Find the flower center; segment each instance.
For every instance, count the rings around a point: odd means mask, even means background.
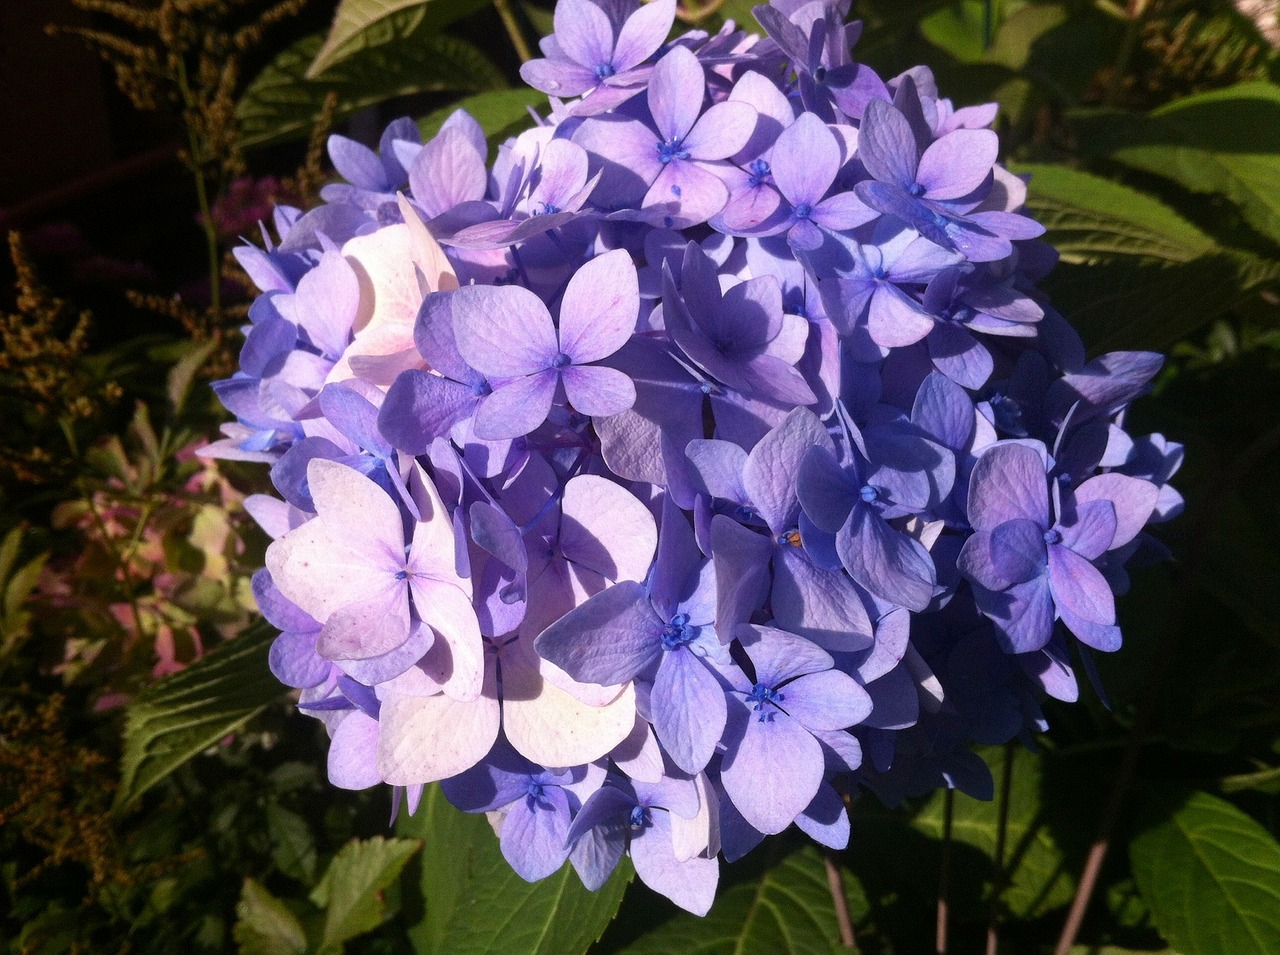
[[[880,492],[878,488],[868,484],[863,486],[859,492],[860,499],[865,503],[870,504],[874,503],[880,498]]]
[[[595,67],[594,72],[598,79],[602,81],[614,75],[616,71],[612,63],[602,63]]]
[[[1062,540],[1062,533],[1054,527],[1044,532],[1043,537],[1046,544],[1053,545],[1060,544]]]
[[[572,357],[560,351],[552,361],[552,367],[557,368],[564,368],[572,363]]]
[[[771,170],[768,162],[762,159],[755,159],[746,167],[749,174],[749,185],[753,187],[760,186],[770,174]]]
[[[747,697],[747,702],[755,704],[753,708],[755,712],[760,713],[759,720],[764,721],[772,714],[765,708],[767,703],[777,706],[784,696],[780,691],[760,683],[756,683]]]
[[[661,635],[663,650],[672,651],[691,642],[697,634],[699,627],[689,625],[689,615],[685,613],[678,613],[664,628]]]
[[[794,207],[793,212],[794,217],[799,220],[805,220],[809,219],[813,211],[811,205],[807,203],[802,203]]]
[[[802,546],[802,542],[801,535],[798,529],[794,528],[778,535],[775,539],[776,543],[781,546],[788,546],[798,548]]]
[[[1022,422],[1022,410],[1018,401],[997,391],[989,400],[995,419],[996,426],[1002,431],[1019,436],[1025,435],[1025,429]]]
[[[674,160],[679,159],[689,159],[689,152],[683,148],[682,139],[673,139],[657,144],[657,151],[659,160],[663,165],[667,165]]]
[[[629,825],[632,830],[639,830],[647,827],[650,823],[650,813],[648,807],[637,805],[630,810],[629,819]]]

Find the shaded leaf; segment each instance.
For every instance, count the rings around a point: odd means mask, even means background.
[[[308,885],[314,882],[317,863],[317,854],[314,840],[310,828],[301,816],[280,806],[276,801],[268,802],[266,810],[268,829],[272,843],[272,859],[281,872]]]
[[[619,955],[667,955],[676,951],[684,955],[816,955],[849,951],[842,948],[822,856],[812,845],[807,845],[775,864],[760,879],[723,889],[705,919],[682,912],[621,950]],[[847,869],[843,872],[851,913],[855,920],[866,914],[868,905],[854,876]]]
[[[1217,499],[1203,543],[1205,549],[1200,568],[1200,582],[1255,633],[1275,646],[1280,646],[1280,635],[1276,629],[1276,621],[1280,616],[1280,589],[1276,582],[1275,533],[1276,523],[1269,510],[1258,511],[1239,490],[1231,489]]]
[[[282,699],[286,691],[268,669],[268,651],[276,632],[260,621],[235,639],[224,644],[180,672],[155,683],[133,700],[127,708],[120,787],[116,794],[115,809],[123,809],[187,761],[240,728],[274,701]]]
[[[1085,151],[1169,179],[1194,192],[1220,194],[1232,201],[1252,226],[1275,241],[1280,241],[1280,86],[1264,82],[1250,82],[1177,100],[1143,116],[1117,110],[1094,110],[1072,113],[1071,120]]]
[[[1127,348],[1164,349],[1207,325],[1242,301],[1253,285],[1242,286],[1241,282],[1256,274],[1262,260],[1219,252],[1184,263],[1157,264],[1124,257],[1086,264],[1063,263],[1041,285],[1056,308],[1068,317],[1092,352]],[[1267,283],[1280,279],[1280,264],[1268,263],[1262,274]]]
[[[340,62],[366,49],[386,43],[396,32],[389,28],[386,21],[398,15],[417,26],[424,26],[426,34],[436,33],[443,27],[464,17],[486,5],[487,0],[340,0],[328,34],[312,53],[305,74],[307,79],[314,79]]]
[[[1149,811],[1150,825],[1131,841],[1130,855],[1134,876],[1161,934],[1183,955],[1270,955],[1280,950],[1280,846],[1267,830],[1228,802],[1199,791],[1170,811],[1167,803],[1157,802]]]
[[[388,917],[383,892],[395,881],[410,858],[422,845],[416,840],[378,837],[365,840],[352,840],[345,845],[333,859],[320,883],[311,894],[312,901],[326,910],[320,953],[341,951],[343,942],[376,928]]]
[[[1114,19],[1088,7],[1070,9],[1064,4],[1025,4],[1004,21],[983,59],[985,63],[1002,66],[1020,74],[1051,94],[1055,99],[1072,104],[1077,103],[1094,82],[1098,71],[1113,62],[1122,31]]]
[[[301,955],[307,950],[307,940],[302,925],[286,905],[252,878],[245,878],[240,898],[236,907],[237,920],[233,929],[233,937],[240,955]]]
[[[284,50],[247,87],[235,110],[242,129],[242,142],[249,147],[306,135],[321,117],[325,97],[332,91],[339,97],[335,119],[340,120],[368,106],[398,96],[431,91],[473,91],[505,87],[505,78],[482,51],[463,40],[433,33],[423,22],[414,22],[411,10],[388,19],[387,28],[394,31],[394,41],[366,47],[315,78],[304,77],[306,66],[322,42],[319,34],[303,38]]]
[[[518,952],[522,955],[579,955],[597,940],[618,909],[632,869],[626,860],[596,894],[585,889],[568,863],[552,876],[531,885],[518,876],[502,856],[495,833],[483,815],[462,813],[450,806],[437,785],[427,788],[417,814],[401,818],[396,831],[423,840],[420,886],[426,916],[408,931],[413,950],[421,955],[480,955],[494,951]]]
[[[1038,755],[1015,749],[1006,838],[1007,884],[1001,897],[1003,905],[1018,918],[1035,918],[1069,902],[1075,889],[1074,874],[1064,862],[1063,854],[1041,808],[1042,762]],[[978,849],[989,857],[994,858],[999,823],[998,804],[995,800],[985,802],[957,793],[955,797],[952,824],[953,839]],[[936,791],[915,817],[914,826],[931,837],[941,839],[944,827],[945,794]],[[997,780],[1002,772],[1003,750],[997,747],[981,751]],[[975,872],[967,877],[981,879],[990,873]],[[966,878],[958,872],[954,879]]]

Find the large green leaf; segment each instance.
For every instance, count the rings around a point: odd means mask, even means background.
[[[973,63],[981,60],[986,50],[987,3],[982,0],[959,0],[921,19],[919,27],[922,34],[929,42],[943,50],[962,63]]]
[[[1168,804],[1156,804],[1167,811],[1156,813],[1155,821],[1131,842],[1130,853],[1135,879],[1150,908],[1153,921],[1167,941],[1183,955],[1273,955],[1280,950],[1280,846],[1266,829],[1228,802],[1199,791],[1168,813]]]
[[[232,931],[239,955],[301,955],[306,951],[307,943],[305,932],[300,922],[287,906],[252,878],[245,878],[241,895],[236,907],[237,920]]]
[[[425,29],[425,35],[436,33],[443,27],[464,17],[486,5],[489,0],[340,0],[329,33],[311,54],[305,74],[308,79],[315,79],[340,62],[370,47],[382,45],[398,35],[396,28],[387,24],[397,16]]]
[[[549,103],[546,94],[527,88],[493,90],[469,96],[436,111],[419,120],[418,124],[424,140],[436,135],[446,120],[458,109],[464,109],[479,123],[487,138],[491,148],[532,125],[529,109],[544,110]]]
[[[511,868],[501,853],[496,835],[483,815],[462,813],[448,804],[438,786],[429,786],[416,815],[400,819],[398,832],[423,840],[420,885],[424,916],[409,932],[410,943],[419,955],[480,955],[500,951],[532,955],[581,955],[597,939],[616,913],[632,871],[626,862],[597,893],[587,891],[567,862],[557,873],[536,883],[526,883]]]
[[[1030,175],[1027,209],[1048,229],[1046,240],[1052,243],[1066,261],[1091,261],[1101,256],[1118,255],[1145,256],[1169,262],[1185,262],[1214,250],[1214,241],[1162,203],[1141,192],[1091,174],[1061,166],[1033,164],[1011,166],[1014,171]]]
[[[1005,846],[1005,863],[1009,870],[1001,901],[1015,915],[1022,918],[1035,918],[1069,902],[1074,892],[1074,878],[1042,808],[1042,759],[1038,755],[1021,750],[1014,750]],[[995,800],[983,802],[958,793],[953,800],[952,832],[954,840],[973,846],[989,857],[994,858],[999,826],[999,806]],[[937,791],[914,818],[915,827],[933,838],[941,839],[944,829],[945,794]],[[982,752],[998,780],[1002,772],[1004,750],[992,748]],[[981,872],[957,873],[956,879],[975,878],[980,880],[990,874]]]
[[[1028,164],[1013,167],[1018,173],[1031,173],[1027,209],[1049,229],[1045,238],[1059,250],[1064,262],[1043,283],[1055,306],[1073,322],[1092,349],[1166,348],[1212,322],[1262,284],[1280,280],[1280,263],[1237,250],[1228,250],[1154,198],[1123,185],[1066,167]]]
[[[507,84],[500,70],[474,45],[453,37],[436,34],[412,9],[393,15],[383,23],[390,34],[389,42],[368,45],[316,77],[304,76],[307,65],[323,41],[319,33],[303,38],[284,50],[249,84],[236,108],[244,145],[259,145],[306,135],[321,117],[324,101],[331,91],[339,96],[335,119],[342,119],[368,106],[397,96],[434,91],[466,92],[501,88]]]
[[[705,919],[682,912],[621,950],[620,955],[784,955],[818,955],[849,951],[840,946],[836,917],[821,854],[810,844],[784,858],[757,880],[723,889]],[[852,915],[857,918],[865,914],[867,907],[860,888],[851,872],[843,872]]]
[[[374,837],[366,840],[353,840],[345,845],[333,859],[320,883],[311,894],[311,900],[326,910],[322,941],[318,953],[340,953],[344,942],[377,927],[387,916],[384,892],[398,877],[410,858],[422,846],[418,840]]]
[[[127,707],[120,784],[115,803],[117,809],[125,808],[178,767],[238,729],[272,703],[283,698],[285,690],[268,669],[268,651],[276,632],[261,621],[182,671],[154,684],[142,693]]]
[[[1095,110],[1072,113],[1072,121],[1084,150],[1174,181],[1194,192],[1224,195],[1233,202],[1251,225],[1275,241],[1280,241],[1280,86],[1264,82],[1250,82],[1177,100],[1143,116],[1117,110]]]

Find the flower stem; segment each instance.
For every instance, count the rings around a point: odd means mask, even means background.
[[[1148,0],[1130,0],[1126,14],[1126,28],[1113,70],[1111,79],[1103,99],[1103,106],[1114,106],[1118,100],[1123,89],[1124,78],[1128,71],[1129,66],[1140,36],[1148,5]]]
[[[936,955],[947,955],[948,947],[949,896],[952,841],[952,828],[954,808],[954,789],[946,788],[944,795],[943,841],[940,865],[936,925],[936,938],[935,949]]]
[[[843,876],[838,863],[830,853],[824,852],[823,857],[829,887],[832,897],[834,909],[839,929],[840,942],[843,947],[851,949],[857,948],[852,921],[844,886]]]
[[[502,22],[514,49],[523,64],[533,59],[534,55],[524,36],[520,25],[511,7],[509,0],[493,0],[494,6]]]
[[[204,172],[204,153],[195,129],[191,123],[186,122],[190,159],[190,168],[194,178],[201,225],[204,233],[207,250],[210,287],[210,311],[215,329],[220,323],[221,307],[221,260],[217,230],[213,219]],[[195,98],[190,89],[184,59],[179,55],[176,59],[178,88],[188,114],[198,108]],[[214,331],[206,326],[205,332]]]
[[[1004,857],[1008,824],[1009,805],[1012,781],[1012,769],[1016,751],[1016,742],[1010,741],[1005,747],[998,807],[998,819],[992,879],[992,893],[987,931],[986,955],[997,955],[999,946],[998,927],[999,906],[1006,880]]]

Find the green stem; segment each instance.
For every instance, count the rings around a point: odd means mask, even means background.
[[[1149,0],[1130,0],[1126,21],[1126,30],[1114,65],[1111,80],[1103,99],[1103,106],[1112,107],[1118,101],[1129,66],[1140,35]]]
[[[993,863],[992,892],[986,939],[986,955],[998,955],[999,945],[998,929],[1001,899],[1007,879],[1005,867],[1005,854],[1014,757],[1016,753],[1016,741],[1011,741],[1005,745],[998,808],[998,822]]]
[[[948,955],[949,900],[952,838],[954,807],[954,789],[947,787],[944,796],[944,823],[942,849],[940,865],[938,899],[936,913],[935,948],[936,955]]]
[[[201,223],[206,242],[210,280],[210,310],[216,325],[221,313],[221,259],[218,237],[212,214],[204,172],[204,156],[195,130],[188,122],[187,126],[188,144],[190,155],[190,167],[194,178]],[[189,86],[185,63],[182,58],[176,57],[178,86],[185,108],[189,113],[197,108]]]
[[[856,941],[842,874],[838,862],[831,852],[823,852],[823,859],[834,910],[836,916],[841,948],[856,949]]]
[[[524,36],[519,23],[510,5],[509,0],[493,0],[494,6],[501,20],[515,50],[522,63],[528,62],[535,57]]]

